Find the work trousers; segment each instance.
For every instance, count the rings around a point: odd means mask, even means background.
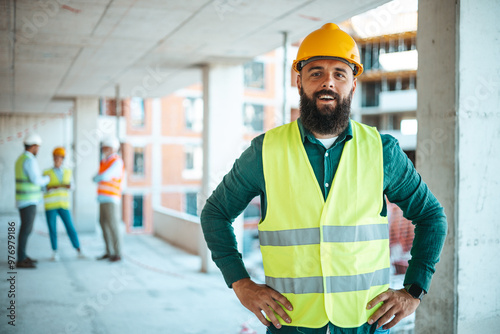
[[[106,248],[106,254],[113,256],[121,256],[121,241],[120,239],[119,228],[118,209],[119,205],[110,201],[105,203],[100,203],[100,223],[102,230]]]
[[[78,236],[73,224],[71,216],[70,211],[66,209],[58,208],[60,209],[55,209],[45,211],[49,231],[50,239],[52,250],[56,251],[58,247],[57,246],[57,228],[56,230],[57,222],[57,216],[59,215],[66,229],[69,238],[72,244],[75,249],[79,249],[80,247]]]
[[[31,205],[26,207],[19,210],[20,214],[21,224],[18,237],[18,243],[17,258],[19,263],[20,262],[27,258],[26,249],[28,238],[32,231],[36,214],[36,205]]]

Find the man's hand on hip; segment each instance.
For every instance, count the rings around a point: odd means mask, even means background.
[[[282,305],[292,312],[293,308],[291,303],[282,295],[273,289],[264,284],[257,284],[248,278],[244,278],[233,283],[232,287],[242,305],[254,313],[257,317],[265,326],[269,326],[271,324],[260,311],[264,311],[276,328],[280,328],[281,325],[277,319],[275,313],[287,323],[291,322],[290,318],[281,305]]]
[[[398,290],[388,289],[387,291],[380,294],[369,302],[366,309],[370,309],[379,303],[383,302],[382,306],[370,317],[368,323],[372,324],[377,321],[380,326],[384,324],[394,316],[392,320],[384,326],[384,329],[388,329],[393,327],[401,320],[414,312],[420,303],[420,300],[412,297],[405,289]]]

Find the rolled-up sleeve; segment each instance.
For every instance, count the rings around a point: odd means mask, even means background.
[[[23,164],[24,171],[28,177],[31,183],[38,185],[42,187],[47,185],[50,181],[50,177],[46,175],[42,175],[39,168],[37,161],[33,158],[29,159],[26,159]]]

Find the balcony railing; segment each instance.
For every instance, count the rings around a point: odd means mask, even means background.
[[[380,93],[379,100],[379,109],[383,112],[411,111],[415,111],[417,107],[417,89],[410,89],[412,90],[407,90],[385,91]]]

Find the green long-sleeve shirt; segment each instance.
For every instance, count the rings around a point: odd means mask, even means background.
[[[411,252],[412,256],[405,277],[404,284],[416,283],[428,292],[431,280],[442,249],[447,231],[446,217],[442,207],[423,181],[406,155],[402,150],[394,137],[381,134],[383,149],[384,173],[384,193],[390,202],[397,204],[403,211],[405,217],[415,223],[415,236]],[[228,286],[240,279],[249,277],[239,252],[231,224],[255,196],[260,196],[262,217],[264,220],[267,204],[262,159],[262,146],[265,133],[253,139],[250,147],[244,151],[231,170],[208,199],[201,215],[201,222],[206,241],[212,253],[212,258],[221,271]],[[328,150],[302,125],[299,117],[298,124],[304,147],[325,199],[337,169],[345,142],[353,138],[351,123]],[[348,331],[330,325],[331,333],[371,333],[374,327],[367,325]],[[284,326],[279,333],[300,333],[296,329]],[[317,332],[300,328],[302,332],[313,333]],[[385,203],[381,215],[386,216]]]

